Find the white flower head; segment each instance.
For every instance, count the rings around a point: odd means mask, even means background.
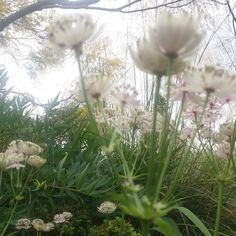
[[[62,214],[56,214],[53,219],[53,222],[58,223],[56,224],[64,223],[66,220],[64,215]]]
[[[108,201],[103,202],[98,208],[97,206],[97,208],[99,212],[105,214],[109,214],[113,213],[116,209],[117,207],[115,203]]]
[[[9,144],[8,150],[7,148],[6,152],[7,154],[14,153],[16,153],[28,155],[37,155],[43,151],[43,149],[38,145],[34,143],[29,141],[15,140]]]
[[[138,98],[138,93],[135,88],[134,88],[129,85],[122,85],[115,87],[112,91],[112,96],[113,98],[111,102],[115,102],[114,103],[119,105],[122,107],[128,106],[132,107],[136,107],[140,105],[140,102]]]
[[[231,123],[224,123],[220,125],[220,127],[219,134],[225,136],[233,136],[234,132],[234,122],[229,122]]]
[[[199,28],[198,21],[188,14],[184,13],[183,15],[179,16],[171,14],[163,14],[158,18],[155,26],[149,29],[149,33],[150,39],[154,46],[156,50],[157,50],[161,53],[169,58],[175,59],[178,58],[186,58],[192,56],[196,51],[199,45],[203,38],[204,34]]]
[[[31,166],[38,168],[45,164],[46,163],[46,159],[39,157],[41,156],[34,155],[32,155],[27,158],[26,159],[26,163]]]
[[[53,227],[55,227],[53,223],[49,222],[51,223],[43,223],[45,222],[41,219],[34,219],[32,222],[32,224],[35,230],[38,231],[45,232],[49,232],[55,228]]]
[[[217,66],[205,66],[204,68],[196,69],[192,68],[185,74],[184,79],[186,83],[186,88],[190,91],[205,93],[209,94],[213,94],[218,97],[227,97],[231,95],[235,95],[236,93],[236,75]]]
[[[73,217],[73,214],[70,212],[63,212],[62,214],[67,222],[69,220]]]
[[[59,17],[55,19],[54,23],[50,26],[49,31],[49,39],[50,43],[58,48],[63,49],[78,49],[82,55],[82,47],[85,42],[86,41],[91,38],[94,33],[96,29],[96,24],[90,15],[84,14],[75,14],[73,15],[69,15],[59,16]]]
[[[156,75],[160,74],[161,75],[166,75],[168,72],[168,57],[167,57],[159,52],[159,51],[155,49],[150,39],[145,38],[137,41],[136,47],[132,48],[131,46],[130,49],[130,53],[133,60],[136,66],[140,69],[148,73],[154,74]],[[172,67],[171,74],[176,74],[181,72],[189,65],[188,61],[178,59],[173,62]]]
[[[16,223],[16,229],[20,230],[21,229],[27,229],[31,228],[31,221],[29,219],[25,218],[20,218],[22,219],[18,219]]]
[[[87,98],[90,103],[93,103],[99,100],[103,99],[103,97],[109,90],[111,86],[112,80],[109,76],[107,76],[95,73],[96,74],[90,74],[84,77],[85,90]],[[75,97],[81,102],[84,102],[85,100],[82,84],[81,80],[79,84],[78,83],[78,88],[75,93]]]

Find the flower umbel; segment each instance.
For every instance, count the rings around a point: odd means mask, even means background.
[[[98,208],[97,208],[99,212],[105,214],[109,214],[113,213],[116,209],[117,208],[115,203],[108,201],[103,202]]]
[[[27,229],[31,228],[31,221],[29,219],[25,218],[20,218],[22,219],[18,219],[16,223],[16,229],[20,229],[18,230],[23,229]]]
[[[73,15],[66,15],[58,17],[49,29],[49,39],[52,45],[53,45],[61,49],[77,49],[82,55],[82,47],[86,40],[87,41],[94,33],[96,28],[96,24],[90,16],[86,14],[77,14]]]
[[[185,12],[182,16],[178,16],[171,14],[163,14],[158,18],[155,26],[150,28],[149,31],[150,40],[157,51],[158,51],[169,58],[175,59],[178,58],[186,58],[194,54],[203,38],[204,34],[199,28],[199,23],[190,15]]]

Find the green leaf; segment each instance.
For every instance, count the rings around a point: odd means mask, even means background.
[[[206,227],[198,217],[192,212],[188,209],[184,207],[176,207],[174,208],[178,210],[182,213],[191,221],[192,221],[197,228],[206,236],[212,236],[208,229]]]
[[[154,220],[154,224],[155,224],[159,227],[157,228],[153,228],[155,229],[167,236],[182,236],[176,223],[171,219],[167,217],[165,217],[159,218],[159,217]]]

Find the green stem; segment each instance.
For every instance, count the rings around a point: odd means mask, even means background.
[[[0,236],[4,236],[5,233],[11,221],[13,216],[18,203],[18,201],[16,201],[14,207],[13,207],[9,218],[1,234],[0,235]]]
[[[222,212],[222,208],[223,192],[223,182],[220,181],[218,185],[218,195],[217,210],[216,218],[215,223],[214,232],[214,236],[218,236],[219,234],[219,229],[221,217]]]
[[[209,98],[209,94],[207,94],[206,97],[203,108],[203,112],[199,120],[196,125],[196,129],[194,133],[186,150],[183,154],[180,161],[179,165],[178,165],[176,173],[173,178],[171,182],[170,186],[166,195],[167,198],[170,197],[171,194],[174,190],[176,186],[177,181],[180,175],[183,171],[184,166],[186,159],[187,158],[189,153],[191,150],[191,148],[197,134],[198,129],[199,129],[203,119],[204,112],[207,106]]]
[[[155,90],[154,104],[153,109],[152,128],[151,138],[150,157],[149,161],[148,162],[148,172],[146,188],[148,193],[151,194],[151,188],[153,183],[152,183],[154,164],[155,153],[156,141],[156,125],[158,109],[158,100],[160,91],[161,79],[162,75],[160,74],[161,75],[157,75],[157,78]]]
[[[81,63],[80,57],[81,55],[81,51],[78,47],[74,48],[78,64],[80,77],[83,93],[84,98],[88,111],[90,118],[95,129],[97,134],[99,134],[99,131],[97,127],[96,122],[93,115],[92,109],[89,102],[87,95],[84,79]]]
[[[141,223],[141,235],[144,236],[149,236],[150,234],[149,235],[150,229],[150,225],[149,221],[145,220],[142,220]]]

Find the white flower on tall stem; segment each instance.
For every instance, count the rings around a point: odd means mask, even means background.
[[[59,16],[49,28],[49,40],[51,44],[57,48],[62,49],[76,49],[79,54],[82,54],[82,47],[85,42],[86,41],[91,38],[95,31],[97,27],[97,25],[92,18],[92,17],[86,14],[75,14],[73,15],[69,15]]]
[[[196,51],[203,38],[204,34],[200,29],[198,21],[189,14],[185,13],[181,16],[170,14],[163,14],[158,18],[155,26],[149,29],[150,40],[154,46],[153,50],[157,50],[158,51],[167,57],[172,59],[181,58],[186,58],[192,56]]]
[[[122,107],[130,106],[131,107],[136,107],[140,105],[140,102],[138,98],[138,93],[135,88],[134,88],[129,85],[122,85],[114,88],[111,92],[114,99],[113,100],[114,103],[119,105]]]
[[[204,66],[206,67],[200,69],[196,69],[192,68],[185,74],[184,79],[186,83],[186,88],[190,91],[205,93],[209,94],[213,94],[218,97],[227,97],[231,95],[235,95],[236,93],[236,75],[217,66]]]
[[[162,75],[166,75],[168,72],[168,61],[169,59],[154,48],[150,40],[150,39],[145,38],[141,40],[138,40],[135,48],[130,48],[130,53],[133,60],[136,66],[142,70],[149,73],[157,75],[159,74]],[[171,74],[176,74],[183,71],[188,65],[188,61],[178,59],[173,62]]]
[[[85,102],[85,98],[84,94],[85,92],[88,100],[88,102],[93,103],[98,101],[99,100],[103,99],[103,97],[109,90],[111,86],[112,80],[109,76],[107,76],[99,74],[91,74],[86,76],[82,79],[84,80],[85,91],[83,91],[82,81],[79,82],[78,87],[75,92],[75,97],[81,102]]]

